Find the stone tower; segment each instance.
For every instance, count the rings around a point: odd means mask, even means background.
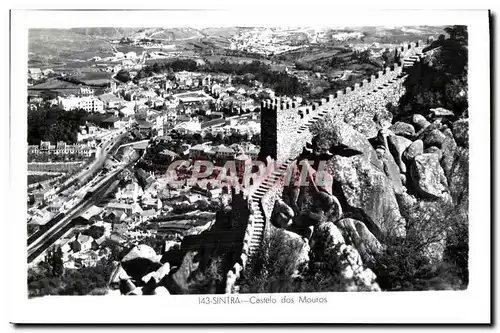
[[[262,161],[268,156],[282,163],[288,157],[290,148],[294,143],[294,138],[297,134],[298,128],[303,121],[303,117],[299,111],[297,103],[289,100],[285,100],[281,98],[275,98],[261,102],[261,149],[259,157]]]
[[[115,94],[117,89],[117,87],[116,82],[112,81],[110,84],[111,92],[113,94]]]

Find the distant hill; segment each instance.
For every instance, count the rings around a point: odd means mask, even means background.
[[[201,38],[205,35],[198,30],[193,28],[185,27],[187,28],[151,28],[141,29],[130,35],[129,38],[134,39],[150,38],[154,39],[167,40],[171,41],[189,39],[198,37]]]
[[[98,35],[96,30],[93,34],[90,30],[85,34],[83,29],[30,29],[28,41],[29,59],[30,62],[48,63],[65,62],[72,59],[78,59],[82,60],[90,58],[94,56],[108,56],[113,54],[113,50],[108,38],[102,35]]]
[[[70,29],[71,31],[82,35],[94,37],[99,38],[104,38],[117,39],[130,36],[130,35],[135,33],[142,28],[125,28],[103,27],[99,27],[97,28],[76,28]]]

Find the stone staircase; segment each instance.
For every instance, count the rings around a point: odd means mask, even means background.
[[[418,61],[419,63],[422,55],[420,52],[419,54],[413,55],[408,57],[404,59],[403,64],[403,72],[406,72],[409,71]]]

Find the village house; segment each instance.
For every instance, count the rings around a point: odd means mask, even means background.
[[[60,248],[63,255],[63,262],[64,262],[68,261],[69,257],[69,254],[73,251],[72,248],[72,242],[73,242],[72,238],[64,238],[59,242],[58,247]]]
[[[99,100],[103,102],[105,108],[108,109],[112,109],[119,108],[122,102],[122,100],[114,95],[107,93],[109,94],[104,94],[97,97]]]
[[[43,75],[40,69],[41,68],[29,68],[28,71],[29,78],[34,79],[32,80],[37,80],[41,79]]]
[[[215,157],[220,159],[224,159],[233,158],[235,153],[233,149],[229,148],[224,145],[221,144],[221,145],[214,147],[213,150],[215,153]]]
[[[118,224],[124,222],[128,215],[124,211],[118,210],[108,210],[103,214],[102,218],[105,222],[114,224]]]
[[[162,207],[162,201],[158,198],[147,198],[142,201],[141,206],[144,209],[153,209],[160,210]]]
[[[127,203],[135,203],[137,200],[139,195],[142,191],[139,186],[137,182],[133,182],[130,184],[126,184],[125,188],[121,188],[117,191],[116,196],[116,198]]]
[[[102,213],[103,209],[103,208],[94,205],[91,207],[79,216],[75,218],[72,222],[75,224],[85,225],[94,223],[100,220],[100,214]]]
[[[145,187],[155,182],[155,177],[150,173],[149,173],[142,169],[138,169],[137,172],[137,176],[139,181],[143,187]]]
[[[77,97],[75,96],[64,97],[58,96],[58,103],[61,108],[66,111],[82,109],[88,112],[104,112],[104,103],[100,100],[92,96]]]
[[[132,204],[116,202],[110,202],[106,207],[106,211],[108,212],[112,211],[122,213],[122,212],[126,214],[126,215],[130,215],[134,213],[139,212],[141,211],[140,207],[136,204]]]
[[[189,148],[189,157],[192,158],[197,158],[201,157],[206,156],[208,151],[211,150],[211,146],[205,143],[201,143],[203,144],[198,144]]]
[[[53,145],[49,142],[45,141],[41,141],[39,146],[35,145],[28,145],[28,154],[39,154],[62,155],[75,155],[85,157],[91,157],[93,150],[89,146],[82,144],[73,144],[75,145],[68,144],[62,141],[58,141],[56,145]]]
[[[101,248],[106,242],[106,235],[105,237],[104,235],[97,239],[93,239],[92,243],[91,244],[91,249],[93,250],[97,250]]]
[[[158,216],[158,214],[157,210],[153,209],[147,209],[149,210],[144,210],[141,214],[141,218],[143,222],[147,221],[153,218]]]
[[[71,247],[74,253],[75,252],[84,252],[90,250],[92,246],[93,238],[90,236],[81,234],[77,234],[74,241],[71,243]]]

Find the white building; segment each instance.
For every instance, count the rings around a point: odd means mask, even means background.
[[[112,94],[104,94],[99,96],[98,95],[98,99],[103,102],[104,106],[107,108],[117,108],[119,107],[121,103],[121,99]]]
[[[67,98],[61,97],[59,95],[58,100],[59,105],[66,111],[78,109],[82,109],[88,112],[102,112],[104,109],[104,103],[97,98],[90,96],[83,97],[79,97],[71,96]]]

